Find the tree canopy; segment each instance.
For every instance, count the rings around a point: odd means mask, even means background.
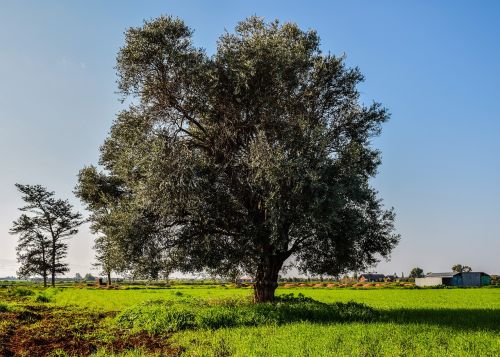
[[[338,275],[348,271],[361,271],[389,254],[400,238],[394,231],[394,212],[385,209],[369,181],[376,174],[381,154],[371,146],[370,140],[381,133],[381,124],[389,118],[387,110],[377,103],[366,106],[360,103],[357,85],[364,79],[358,68],[347,68],[343,58],[321,52],[319,35],[314,30],[304,31],[292,23],[267,22],[257,17],[251,17],[239,23],[233,33],[226,32],[218,39],[216,52],[211,56],[192,44],[192,31],[180,19],[164,16],[127,31],[124,45],[117,56],[118,89],[130,107],[119,113],[101,150],[102,173],[92,166],[81,170],[77,193],[90,208],[95,229],[107,230],[131,259],[145,255],[150,247],[166,255],[173,251],[182,257],[176,267],[182,271],[223,270],[240,270],[255,276],[255,302],[273,300],[279,272],[287,259],[294,259],[301,270],[316,274]]]
[[[410,272],[409,277],[412,278],[420,278],[424,276],[424,272],[422,268],[418,267],[414,267]]]
[[[457,273],[466,272],[471,272],[472,270],[472,268],[471,267],[466,265],[457,264],[452,266],[452,271]]]

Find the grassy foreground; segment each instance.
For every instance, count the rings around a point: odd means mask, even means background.
[[[492,288],[470,289],[345,289],[300,288],[279,289],[278,294],[282,296],[278,303],[255,306],[250,303],[251,290],[222,287],[203,287],[182,286],[168,289],[122,289],[58,288],[54,289],[16,288],[0,289],[0,355],[94,355],[98,356],[121,355],[260,356],[500,356],[500,289]]]

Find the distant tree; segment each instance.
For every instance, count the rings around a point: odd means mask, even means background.
[[[359,100],[358,85],[364,78],[357,69],[346,68],[343,58],[321,53],[320,39],[315,31],[304,31],[294,24],[267,23],[260,18],[252,17],[238,24],[235,33],[226,33],[219,38],[216,55],[210,56],[192,44],[192,31],[180,19],[161,17],[128,30],[117,59],[118,87],[124,99],[132,99],[130,108],[119,113],[101,150],[101,163],[105,171],[98,174],[95,168],[85,168],[80,177],[80,187],[89,184],[82,197],[85,203],[96,208],[104,202],[108,211],[95,211],[97,220],[117,229],[116,235],[129,253],[147,251],[149,246],[174,247],[183,252],[182,270],[200,272],[229,264],[255,276],[254,302],[273,301],[279,274],[285,261],[291,258],[297,261],[301,270],[311,275],[337,275],[374,265],[380,257],[387,258],[400,237],[394,233],[394,212],[384,208],[376,190],[369,185],[380,163],[380,154],[370,143],[381,131],[381,124],[389,118],[388,112],[379,104],[364,106]],[[129,254],[132,259],[142,254]]]
[[[14,223],[11,233],[16,234],[21,234],[21,243],[18,247],[18,253],[21,252],[21,262],[36,262],[39,267],[44,267],[40,271],[46,274],[44,270],[48,263],[51,278],[51,285],[55,286],[55,278],[57,274],[63,274],[68,271],[68,265],[61,260],[67,256],[67,245],[64,241],[78,232],[77,227],[84,222],[80,213],[74,212],[71,204],[66,200],[54,199],[54,193],[39,185],[28,185],[16,184],[17,189],[23,194],[22,198],[26,205],[19,209],[30,214],[23,214]],[[23,265],[28,269],[23,274],[31,270],[27,265]],[[50,259],[45,259],[47,252]],[[33,255],[26,252],[36,253]]]
[[[466,272],[471,272],[472,270],[473,269],[469,266],[458,264],[452,266],[452,271],[457,273]]]
[[[94,246],[96,262],[94,265],[101,268],[102,273],[107,276],[107,285],[110,286],[111,284],[111,275],[113,271],[117,273],[125,271],[127,267],[127,264],[123,255],[118,245],[113,240],[106,236],[100,236],[96,238]]]
[[[87,281],[95,281],[96,277],[91,274],[92,273],[88,273],[84,276],[84,280]]]
[[[83,279],[80,273],[76,273],[75,276],[75,281],[79,281],[78,282],[83,280]]]
[[[410,272],[409,277],[412,278],[419,278],[425,276],[423,275],[424,271],[419,267],[414,267]]]
[[[34,275],[38,275],[42,276],[45,288],[47,285],[47,279],[50,269],[50,242],[41,232],[32,218],[23,214],[14,223],[9,233],[19,235],[18,244],[16,248],[17,252],[17,260],[21,265],[18,271],[18,276],[24,278]]]
[[[230,282],[235,284],[239,284],[241,278],[244,274],[239,268],[232,266],[228,266],[224,269],[215,269],[214,272],[214,276],[219,276],[223,279]]]

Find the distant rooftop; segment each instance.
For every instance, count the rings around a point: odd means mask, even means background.
[[[448,277],[450,278],[458,274],[480,274],[489,275],[483,272],[464,272],[460,273],[456,272],[446,272],[444,273],[430,273],[425,276],[428,277]]]
[[[455,272],[446,272],[442,273],[430,273],[425,276],[427,277],[452,277],[456,274],[458,274]]]

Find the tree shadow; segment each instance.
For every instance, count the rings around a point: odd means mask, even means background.
[[[400,324],[412,324],[416,323],[433,325],[462,330],[481,330],[496,331],[500,332],[500,309],[454,309],[443,308],[439,309],[396,309],[382,312],[381,321],[390,322]]]

